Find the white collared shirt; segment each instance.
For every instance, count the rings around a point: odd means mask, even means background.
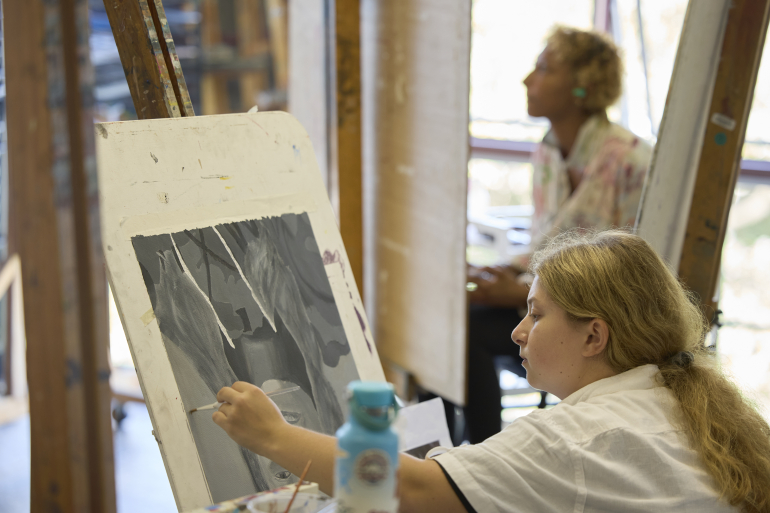
[[[539,410],[517,420],[500,433],[480,444],[455,448],[435,458],[449,475],[477,512],[566,512],[587,513],[610,512],[735,512],[739,510],[718,499],[718,494],[697,453],[690,448],[685,433],[672,425],[667,415],[676,406],[671,391],[655,384],[656,365],[645,365],[618,375],[595,382],[577,391],[550,410]]]

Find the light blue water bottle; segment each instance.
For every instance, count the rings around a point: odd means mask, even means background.
[[[343,513],[397,513],[399,504],[396,495],[398,460],[398,436],[391,426],[398,410],[392,385],[382,382],[369,382],[353,381],[348,386],[349,413],[347,422],[337,431],[338,445],[335,472],[335,497],[338,501],[338,512]]]

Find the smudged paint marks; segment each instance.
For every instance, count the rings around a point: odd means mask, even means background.
[[[105,139],[109,138],[108,137],[108,132],[106,128],[100,124],[95,124],[95,129],[98,134],[99,135]]]
[[[371,355],[373,353],[371,345],[366,336],[366,329],[364,321],[362,316],[358,310],[354,305],[354,309],[356,314],[359,321],[360,326],[364,335],[364,338],[366,342],[369,351]]]
[[[254,120],[250,118],[246,118],[265,132],[265,134],[269,136],[269,133],[258,123]]]
[[[158,163],[158,158],[151,152],[150,151],[150,155],[156,164]]]
[[[328,265],[334,263],[340,262],[340,254],[338,250],[335,250],[333,254],[330,250],[325,250],[323,256],[323,261],[324,265]]]
[[[292,145],[292,148],[294,153],[294,157],[297,158],[301,158],[301,152],[299,148],[295,145]]]
[[[330,265],[335,263],[339,263],[344,277],[345,277],[345,270],[344,263],[341,259],[340,255],[339,250],[335,250],[333,253],[328,249],[323,252],[323,261],[324,265]]]
[[[345,275],[344,263],[341,258],[339,250],[331,251],[327,249],[323,254],[323,262],[325,266],[339,263],[344,277]],[[366,326],[362,316],[357,308],[354,305],[354,309],[364,336],[365,341],[370,354],[373,354],[372,346],[366,335]],[[353,299],[352,292],[349,292],[350,299]],[[346,285],[350,290],[350,287],[346,279]]]

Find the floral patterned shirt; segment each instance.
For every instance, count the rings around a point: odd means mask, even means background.
[[[651,146],[626,129],[608,121],[602,113],[589,118],[580,129],[570,153],[566,159],[562,157],[555,134],[550,130],[534,153],[532,241],[530,246],[533,251],[539,248],[547,239],[563,231],[576,227],[604,229],[619,227],[634,226],[643,186],[652,152]],[[583,178],[573,192],[568,173],[568,168],[581,173]],[[524,268],[528,263],[529,255],[523,255],[513,263]]]

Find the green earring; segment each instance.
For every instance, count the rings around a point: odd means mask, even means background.
[[[573,88],[572,92],[573,96],[574,96],[578,98],[585,98],[586,94],[586,92],[585,88],[579,87],[575,87],[577,88]]]

